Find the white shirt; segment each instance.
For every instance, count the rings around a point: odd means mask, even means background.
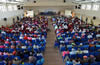
[[[90,51],[86,50],[83,50],[83,53],[88,53]]]
[[[88,38],[92,38],[92,35],[88,35]]]
[[[100,37],[100,34],[97,34],[96,37]]]
[[[22,46],[22,49],[26,49],[26,46]]]
[[[68,26],[66,25],[63,26],[65,27],[63,28],[68,29]]]
[[[19,39],[23,39],[23,37],[21,35]]]

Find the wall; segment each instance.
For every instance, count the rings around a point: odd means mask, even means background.
[[[35,7],[29,6],[25,6],[25,8],[24,6],[25,10],[34,10],[34,12],[36,15],[40,12],[48,10],[52,10],[56,12],[56,13],[60,11],[61,11],[62,14],[65,14],[65,10],[73,10],[74,7],[72,6],[33,6]]]
[[[93,20],[94,23],[96,25],[100,24],[100,8],[98,11],[88,10],[74,10],[74,11],[76,15],[76,16],[80,17],[81,15],[83,19],[85,22],[86,17],[88,17],[88,23],[92,23],[90,22],[92,18],[93,19],[93,16],[96,16],[96,20]]]
[[[25,6],[68,6],[75,5],[71,2],[73,1],[75,0],[66,0],[66,2],[63,1],[65,0],[36,0],[36,3],[32,2],[35,0],[30,0],[28,1],[23,1],[25,2],[24,5]]]
[[[13,24],[13,18],[15,18],[15,22],[17,20],[17,16],[19,16],[21,18],[22,17],[24,13],[23,10],[19,10],[15,11],[10,11],[4,12],[0,12],[0,26],[4,25],[4,26]],[[3,18],[7,18],[7,21],[4,21]]]

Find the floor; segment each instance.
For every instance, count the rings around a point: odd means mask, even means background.
[[[49,25],[50,31],[48,33],[47,38],[47,42],[46,49],[44,55],[45,61],[44,65],[65,65],[62,60],[62,58],[60,54],[58,49],[54,48],[54,41],[56,40],[56,36],[54,32],[53,25],[52,27],[52,22],[49,21]]]

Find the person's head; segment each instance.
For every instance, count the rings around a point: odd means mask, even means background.
[[[94,58],[94,56],[92,55],[90,55],[90,58]]]
[[[87,56],[83,56],[83,59],[87,59]]]
[[[80,50],[80,48],[77,49]]]
[[[9,58],[6,58],[5,61],[9,61]]]
[[[19,59],[16,57],[13,59],[16,61]]]
[[[0,59],[0,62],[2,62],[2,59]]]
[[[79,60],[77,59],[74,61],[79,62]]]
[[[74,59],[70,59],[71,63],[73,60]]]

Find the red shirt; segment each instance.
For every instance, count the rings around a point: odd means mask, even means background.
[[[26,36],[24,36],[24,39],[27,40],[29,38]]]

